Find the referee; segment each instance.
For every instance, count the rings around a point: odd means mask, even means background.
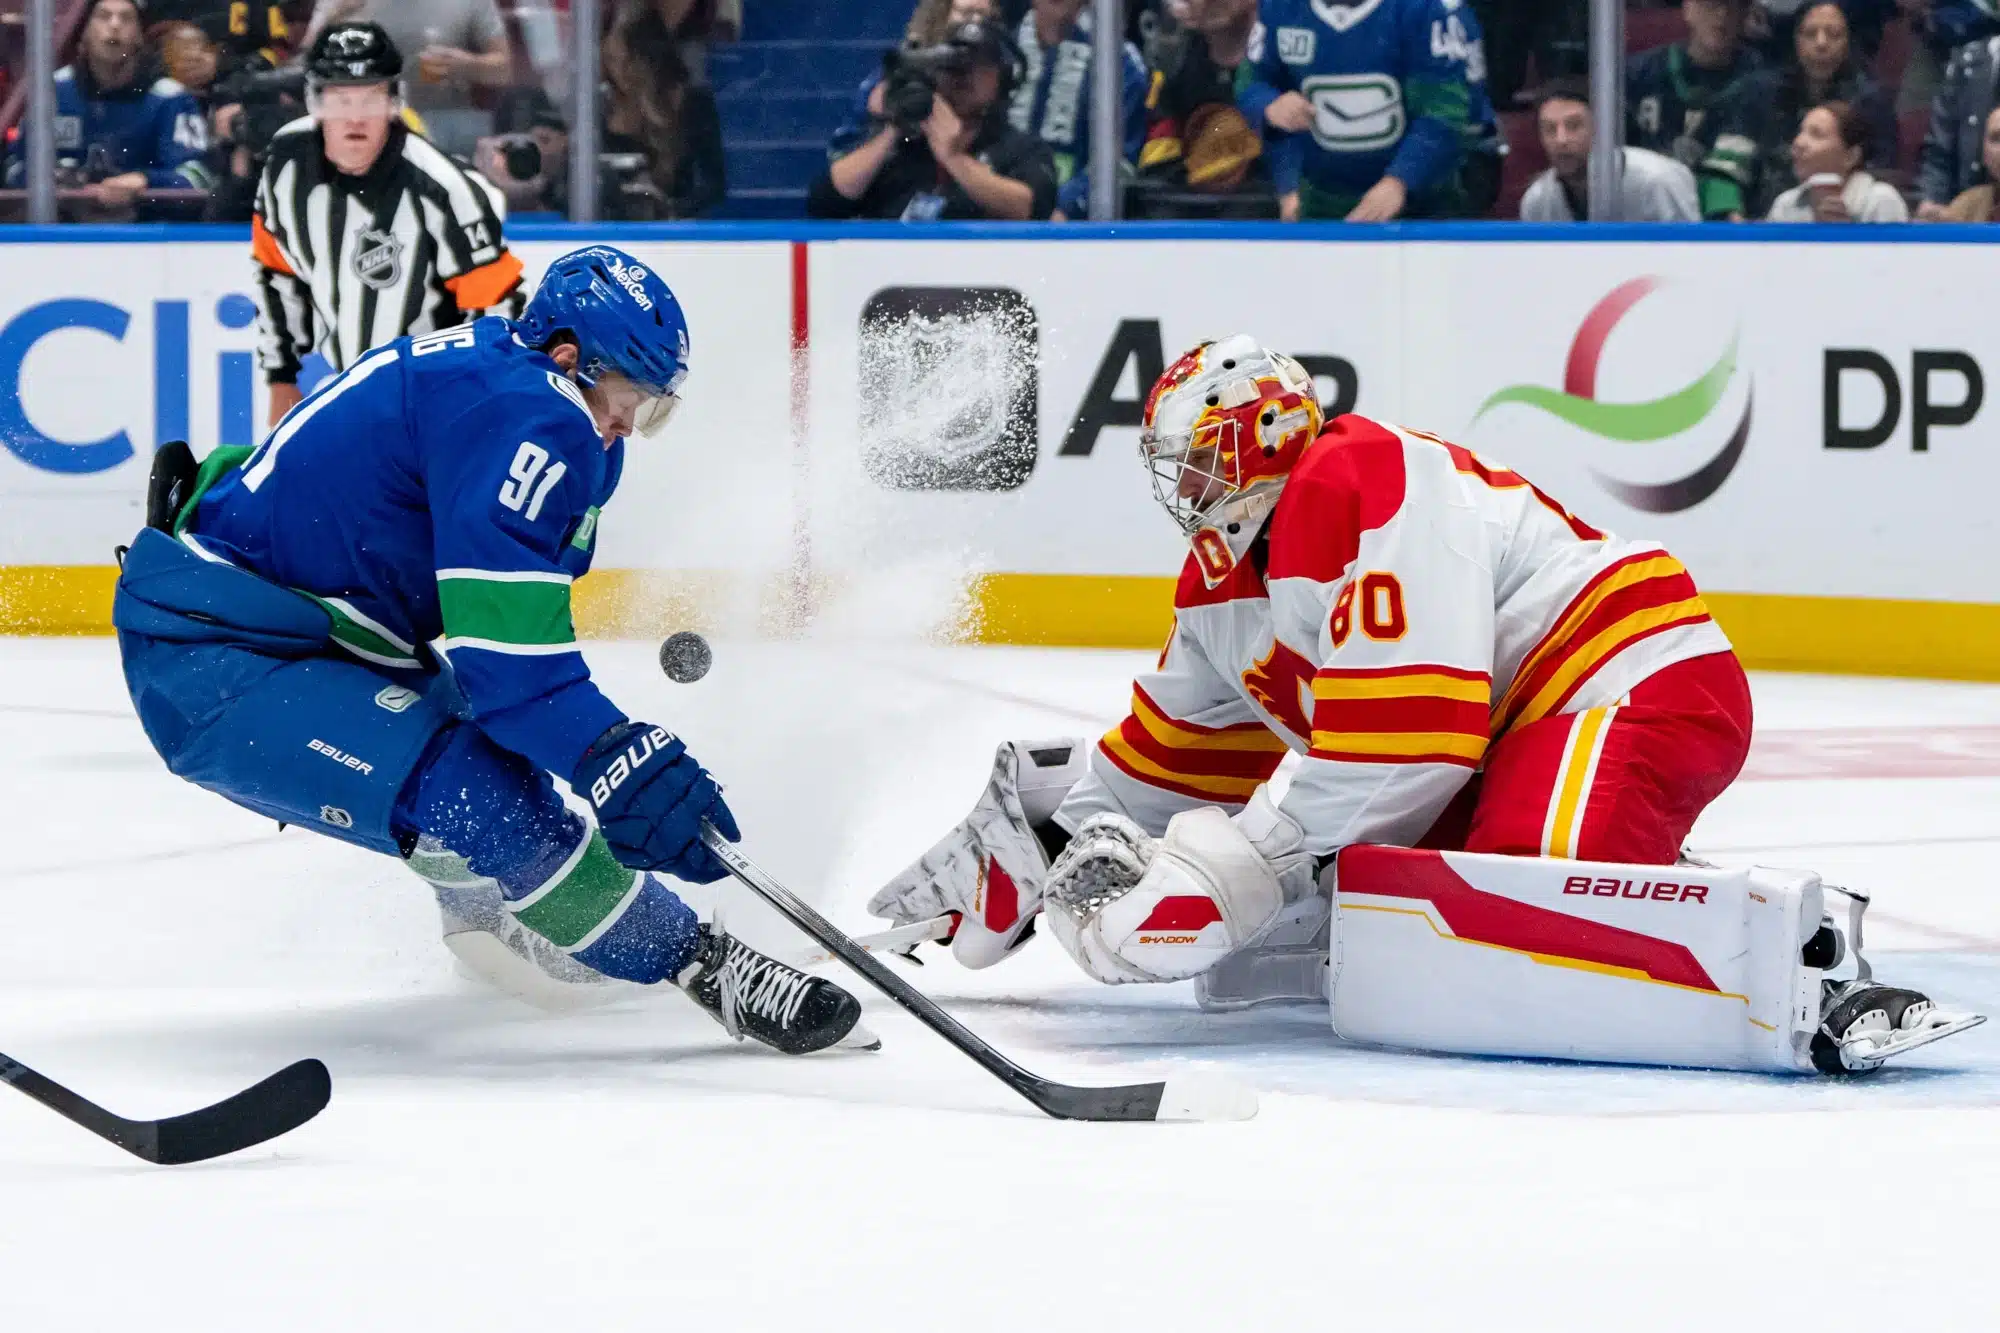
[[[396,337],[456,325],[482,313],[519,314],[522,264],[506,247],[501,229],[506,205],[500,192],[402,123],[401,56],[382,27],[373,23],[338,23],[321,31],[306,59],[308,116],[289,123],[275,135],[258,187],[251,228],[260,302],[260,358],[269,382],[272,425],[302,399],[296,382],[303,357],[316,349],[338,370]]]

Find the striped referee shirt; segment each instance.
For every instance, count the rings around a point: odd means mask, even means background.
[[[398,338],[459,324],[484,313],[518,315],[522,262],[506,248],[502,232],[505,198],[475,171],[462,165],[401,123],[394,123],[376,165],[362,177],[343,174],[326,159],[317,123],[308,116],[287,124],[275,137],[259,185],[252,221],[252,245],[260,304],[260,360],[271,382],[295,383],[303,356],[316,349],[339,371],[373,348]]]

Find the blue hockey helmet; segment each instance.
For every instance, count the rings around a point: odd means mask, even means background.
[[[566,334],[578,344],[577,379],[588,386],[612,387],[605,382],[613,377],[624,380],[640,396],[633,418],[639,434],[654,435],[671,415],[688,368],[689,339],[685,316],[670,287],[655,273],[616,247],[597,245],[570,252],[552,262],[516,324],[524,343],[543,348],[559,334]]]

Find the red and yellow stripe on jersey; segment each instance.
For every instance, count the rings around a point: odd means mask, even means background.
[[[1135,684],[1130,715],[1100,740],[1100,752],[1124,774],[1142,783],[1207,802],[1242,805],[1271,774],[1287,751],[1285,742],[1262,723],[1254,721],[1216,728],[1170,718],[1142,689]]]
[[[1347,762],[1396,764],[1445,763],[1474,769],[1483,757],[1489,740],[1491,685],[1489,673],[1434,665],[1414,665],[1352,669],[1323,669],[1315,675],[1310,758]]]
[[[1581,588],[1550,629],[1524,659],[1506,693],[1493,709],[1491,733],[1496,736],[1515,726],[1524,725],[1561,711],[1580,687],[1598,668],[1638,641],[1674,628],[1709,621],[1708,611],[1682,563],[1662,551],[1639,552],[1602,569]]]

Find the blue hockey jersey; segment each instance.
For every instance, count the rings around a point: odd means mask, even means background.
[[[1013,127],[1043,139],[1055,155],[1058,186],[1057,207],[1070,217],[1082,217],[1087,210],[1092,92],[1092,13],[1086,8],[1068,34],[1050,48],[1040,46],[1033,9],[1024,15],[1015,36],[1024,60],[1024,75],[1011,94],[1008,112]],[[1123,162],[1135,162],[1145,136],[1148,78],[1142,57],[1129,41],[1122,49]]]
[[[1383,175],[1395,175],[1410,191],[1406,215],[1442,211],[1455,192],[1457,167],[1464,149],[1472,95],[1469,67],[1481,62],[1478,27],[1462,0],[1261,0],[1248,54],[1255,74],[1239,95],[1239,106],[1254,125],[1263,126],[1266,109],[1284,92],[1299,91],[1315,112],[1310,128],[1301,134],[1300,191],[1304,215],[1342,217]]]
[[[392,672],[426,670],[424,644],[445,655],[478,725],[496,742],[567,779],[592,741],[626,717],[594,686],[574,638],[570,584],[590,566],[598,512],[614,491],[623,464],[622,440],[606,450],[580,391],[547,356],[520,343],[507,320],[487,317],[468,325],[392,342],[370,352],[291,411],[255,452],[202,495],[186,530],[205,549],[318,601],[333,617],[335,641],[357,658]]]
[[[204,116],[194,96],[172,79],[142,77],[129,87],[106,90],[94,85],[86,65],[61,67],[55,75],[56,109],[55,134],[57,161],[63,167],[81,170],[95,168],[104,176],[143,171],[150,188],[209,188],[212,182],[202,160],[208,145]],[[25,144],[18,140],[8,162],[7,181],[13,187],[23,183]]]

